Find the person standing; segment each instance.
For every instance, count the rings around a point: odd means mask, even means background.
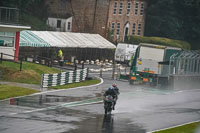
[[[59,49],[58,54],[59,62],[60,66],[63,66],[64,60],[63,53],[61,49]]]
[[[58,57],[60,61],[61,60],[63,55],[63,53],[61,49],[59,49],[58,53]]]

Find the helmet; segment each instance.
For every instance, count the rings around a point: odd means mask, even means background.
[[[113,89],[113,87],[109,87],[108,89],[109,91]]]
[[[114,87],[118,86],[114,83],[111,85]]]

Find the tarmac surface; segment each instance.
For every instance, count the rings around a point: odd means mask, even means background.
[[[97,86],[87,87],[50,92],[46,92],[41,94],[5,100],[0,102],[0,132],[3,133],[123,133],[143,133],[174,126],[194,121],[200,121],[200,88],[192,89],[188,88],[176,89],[153,88],[146,85],[129,85],[129,83],[124,81],[118,81],[105,78],[103,84]],[[102,100],[103,92],[115,81],[120,89],[120,93],[116,108],[111,115],[104,117],[104,110]]]

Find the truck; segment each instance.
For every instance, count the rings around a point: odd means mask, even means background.
[[[150,83],[150,85],[157,86],[155,85],[161,84],[163,85],[168,83],[169,77],[169,69],[170,57],[174,54],[178,54],[180,53],[182,49],[180,48],[165,46],[154,44],[140,43],[136,50],[134,57],[132,60],[131,68],[130,69],[129,82],[130,84],[143,83]]]
[[[132,64],[129,64],[129,60],[130,61],[132,56],[134,56],[134,54],[138,45],[129,44],[123,43],[118,43],[115,53],[115,61],[118,63],[126,64],[130,66]]]

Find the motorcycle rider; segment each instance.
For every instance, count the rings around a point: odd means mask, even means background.
[[[115,110],[115,105],[116,105],[116,102],[118,98],[118,95],[119,95],[119,88],[116,86],[116,84],[113,84],[110,88],[108,88],[108,90],[104,93],[104,97],[106,97],[107,95],[111,95],[113,98],[114,100],[113,110]],[[104,104],[105,104],[105,100],[104,100]],[[105,99],[105,98],[104,99]]]
[[[115,83],[113,83],[112,86],[114,89],[114,90],[116,93],[117,94],[116,97],[114,104],[113,110],[116,109],[114,108],[116,103],[118,99],[118,95],[120,94],[119,89]]]
[[[115,83],[113,83],[112,86],[116,92],[118,96],[120,94],[119,89]]]

